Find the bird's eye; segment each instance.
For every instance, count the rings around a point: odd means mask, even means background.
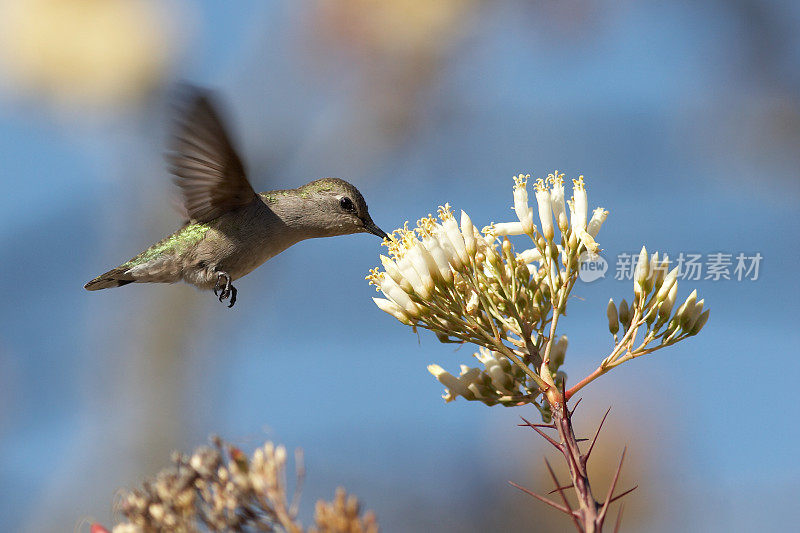
[[[351,199],[347,197],[342,197],[339,201],[341,208],[346,211],[350,212],[354,212],[355,208],[353,203]]]

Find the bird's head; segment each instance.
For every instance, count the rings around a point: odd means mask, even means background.
[[[315,217],[325,230],[328,236],[343,235],[358,233],[371,233],[383,239],[388,238],[387,234],[374,223],[368,211],[367,205],[363,197],[356,187],[346,181],[336,178],[323,178],[304,185],[297,189],[298,193],[301,198],[313,201],[316,206],[317,212]]]

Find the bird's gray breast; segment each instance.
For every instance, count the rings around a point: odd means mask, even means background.
[[[257,201],[252,204],[225,214],[215,220],[205,238],[197,245],[192,259],[193,267],[186,272],[186,281],[202,287],[209,287],[215,285],[218,272],[226,272],[235,280],[249,273],[269,259],[300,240],[293,230],[286,225],[281,218],[261,202]]]

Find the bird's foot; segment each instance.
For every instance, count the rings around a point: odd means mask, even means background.
[[[229,309],[235,304],[238,290],[232,285],[232,281],[230,275],[224,272],[219,272],[218,274],[217,281],[213,289],[215,296],[218,296],[219,301],[222,302],[226,299],[231,298],[228,307]]]

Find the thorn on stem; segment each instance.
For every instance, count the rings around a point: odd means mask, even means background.
[[[508,483],[529,495],[546,504],[566,514],[572,515],[572,513],[565,507],[545,497],[531,491],[511,481]]]
[[[629,494],[638,488],[638,485],[635,486],[612,498],[611,497],[610,503],[612,503],[616,501]]]
[[[579,398],[576,402],[575,404],[569,412],[569,416],[572,417],[572,416],[580,403],[582,400],[582,398]]]
[[[604,500],[604,504],[598,514],[598,521],[601,525],[609,506],[611,502],[611,497],[619,479],[620,472],[623,465],[627,449],[627,445],[623,450],[620,461],[617,468],[608,491]]]
[[[621,521],[624,510],[624,502],[620,507],[617,517],[614,530],[614,533],[618,533],[621,525]]]
[[[538,428],[536,424],[531,423],[523,417],[521,417],[523,421],[551,444],[560,451],[563,451],[562,445],[553,439]]]
[[[564,490],[575,487],[573,486],[575,485],[571,483],[571,484],[565,486],[561,486],[554,489],[549,492],[548,494],[552,494],[555,492]]]
[[[581,460],[585,468],[587,462],[596,442],[600,432],[607,417],[610,411],[611,407],[609,407],[605,413],[596,431],[591,444],[587,452],[581,459]]]
[[[549,461],[544,457],[544,461],[551,477],[553,481],[557,488],[555,490],[559,492],[564,505],[569,511],[569,513],[578,531],[584,531],[579,522],[575,513],[572,509],[565,494],[564,493],[564,489],[560,487],[560,484]]]

